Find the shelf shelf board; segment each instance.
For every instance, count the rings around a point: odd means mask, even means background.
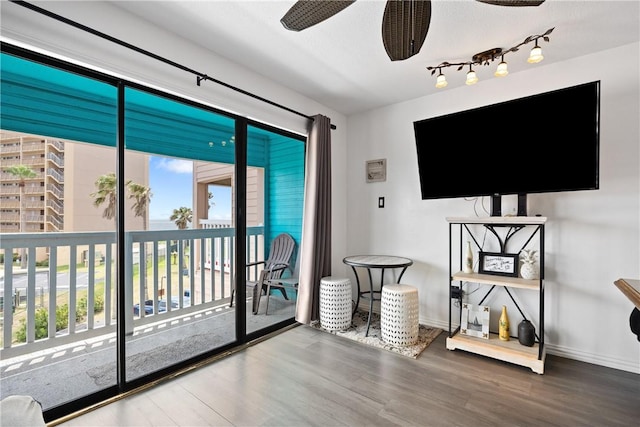
[[[540,280],[536,279],[532,280],[515,277],[511,277],[474,273],[466,273],[459,271],[452,276],[452,280],[463,281],[490,285],[505,286],[516,288],[534,290],[540,290]]]
[[[533,216],[535,217],[515,216],[493,217],[447,217],[446,219],[449,223],[460,224],[479,224],[518,225],[537,225],[546,223],[547,217],[541,217]]]
[[[446,346],[448,350],[454,350],[458,349],[463,350],[530,368],[534,372],[540,374],[544,374],[544,366],[546,355],[546,349],[543,348],[542,358],[538,360],[539,346],[538,342],[531,347],[524,346],[519,343],[517,339],[512,338],[508,341],[503,341],[499,339],[497,334],[491,333],[489,340],[469,336],[458,333],[452,337],[447,337]]]

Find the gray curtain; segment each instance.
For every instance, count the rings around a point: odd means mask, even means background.
[[[302,238],[298,296],[295,319],[301,323],[307,324],[319,319],[319,290],[321,278],[331,274],[331,135],[330,118],[316,114],[311,127],[307,141],[306,158],[305,189]]]

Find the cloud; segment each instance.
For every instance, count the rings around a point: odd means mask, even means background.
[[[156,163],[156,168],[166,170],[170,172],[184,174],[191,174],[193,170],[193,165],[192,161],[186,160],[176,159],[172,159],[160,158]]]

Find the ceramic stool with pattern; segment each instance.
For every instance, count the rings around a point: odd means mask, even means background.
[[[382,287],[381,304],[381,333],[383,341],[386,343],[399,346],[407,346],[415,344],[418,340],[419,332],[419,312],[418,289],[412,286],[403,284],[389,284]]]
[[[320,297],[319,301],[320,309],[320,323],[323,328],[331,331],[348,329],[351,325],[352,315],[352,293],[350,280],[347,278],[329,276],[321,279],[320,288]]]

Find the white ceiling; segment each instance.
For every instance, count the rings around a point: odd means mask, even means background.
[[[359,0],[328,20],[300,32],[287,31],[279,21],[295,1],[228,1],[136,1],[114,2],[120,7],[233,61],[259,73],[346,115],[435,93],[435,77],[425,68],[444,62],[466,62],[475,54],[496,47],[506,49],[521,43],[528,36],[541,34],[553,27],[549,43],[541,42],[545,58],[543,62],[532,65],[525,62],[532,43],[505,57],[510,73],[640,41],[640,1],[548,0],[538,7],[509,7],[488,5],[472,0],[433,0],[430,29],[420,53],[407,60],[391,62],[382,45],[381,26],[385,0]],[[450,84],[444,91],[464,84],[465,72],[453,67],[443,70]],[[488,66],[476,68],[480,79],[493,78],[497,61]],[[203,70],[214,78],[216,70]]]

